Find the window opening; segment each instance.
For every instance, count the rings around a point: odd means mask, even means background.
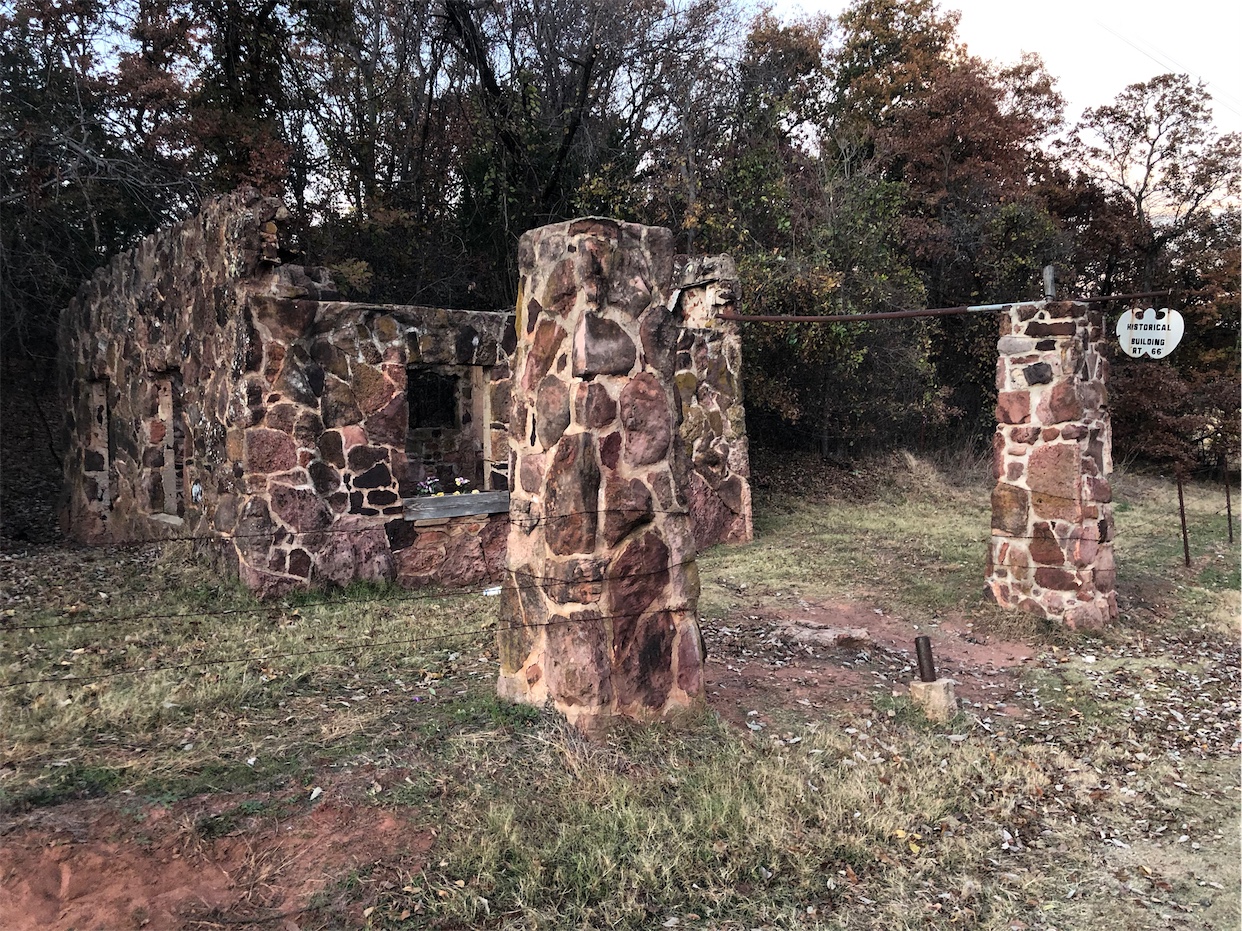
[[[409,407],[409,426],[411,430],[428,429],[456,429],[459,424],[458,397],[458,378],[453,375],[442,374],[427,368],[410,368],[407,373],[407,392]]]

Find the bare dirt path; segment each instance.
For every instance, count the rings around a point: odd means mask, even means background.
[[[7,931],[159,929],[163,931],[187,931],[243,925],[261,929],[298,929],[307,910],[328,909],[336,921],[361,925],[367,898],[351,890],[348,904],[324,901],[324,894],[340,887],[346,877],[380,886],[421,868],[433,834],[411,822],[408,813],[386,810],[350,800],[333,801],[338,792],[331,786],[312,803],[302,786],[265,796],[217,795],[196,797],[167,807],[115,798],[68,803],[30,812],[0,827],[0,925]]]
[[[868,711],[878,696],[906,696],[909,683],[917,678],[914,642],[922,634],[930,637],[939,677],[952,679],[965,707],[983,715],[1022,717],[1028,710],[1015,700],[1021,672],[1036,656],[1029,644],[976,636],[965,622],[948,620],[937,624],[915,623],[864,603],[848,601],[814,602],[799,600],[781,609],[765,606],[735,611],[722,623],[704,625],[709,652],[708,689],[712,706],[724,717],[738,724],[764,724],[772,712]]]

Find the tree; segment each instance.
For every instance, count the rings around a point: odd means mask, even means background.
[[[1101,292],[1177,288],[1189,290],[1214,289],[1215,293],[1172,299],[1181,305],[1187,323],[1184,342],[1165,363],[1117,358],[1113,366],[1112,393],[1118,452],[1159,461],[1184,474],[1193,464],[1216,465],[1223,450],[1232,450],[1238,430],[1238,252],[1239,136],[1214,134],[1210,122],[1210,96],[1184,75],[1166,74],[1126,88],[1113,104],[1087,111],[1074,137],[1073,162],[1100,190],[1095,228],[1102,233],[1099,243],[1086,243],[1105,255],[1094,262]]]
[[[877,157],[905,180],[910,193],[904,213],[905,242],[926,287],[930,306],[974,305],[1040,297],[1040,269],[1064,256],[1064,244],[1031,180],[1044,161],[1039,146],[1042,137],[1057,124],[1061,103],[1037,60],[1026,59],[1017,70],[1000,71],[975,58],[949,63],[925,95],[907,105],[879,135]],[[996,323],[991,314],[940,318],[932,326],[932,353],[939,380],[959,418],[959,440],[977,440],[991,433],[994,420]]]
[[[1125,284],[1144,291],[1153,289],[1170,248],[1208,215],[1221,210],[1239,195],[1239,135],[1218,135],[1211,131],[1210,98],[1203,86],[1192,84],[1186,75],[1166,74],[1126,87],[1113,104],[1086,111],[1075,133],[1073,158],[1087,176],[1091,177],[1129,213],[1133,228],[1131,240],[1136,266]],[[1107,280],[1101,283],[1105,292],[1123,283]]]
[[[840,16],[840,45],[832,57],[833,91],[829,105],[829,134],[843,150],[852,151],[861,144],[860,151],[865,157],[871,133],[885,126],[896,113],[925,94],[958,50],[956,30],[960,16],[957,12],[941,13],[934,0],[855,0]]]
[[[159,48],[149,21],[144,23],[145,4],[118,10],[105,3],[55,4],[24,0],[0,15],[0,305],[3,309],[3,339],[11,361],[14,347],[27,357],[52,358],[57,318],[82,281],[111,256],[195,201],[193,181],[185,176],[184,148],[167,110],[178,95],[171,75],[158,86],[138,67],[128,80],[119,80],[113,69],[118,62],[133,65],[185,53],[178,40]],[[107,54],[129,36],[135,49],[110,62]]]

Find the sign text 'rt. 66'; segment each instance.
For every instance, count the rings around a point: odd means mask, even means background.
[[[1170,354],[1180,342],[1184,332],[1183,318],[1178,311],[1166,308],[1158,310],[1150,309],[1126,310],[1117,321],[1116,331],[1121,349],[1129,356],[1137,358],[1145,355],[1154,359],[1164,358]]]

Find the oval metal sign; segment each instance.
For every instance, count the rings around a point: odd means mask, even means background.
[[[1169,355],[1179,343],[1184,333],[1184,320],[1178,311],[1166,308],[1159,309],[1126,310],[1117,321],[1116,330],[1121,349],[1128,355],[1136,358],[1146,355],[1153,359],[1163,358]]]

